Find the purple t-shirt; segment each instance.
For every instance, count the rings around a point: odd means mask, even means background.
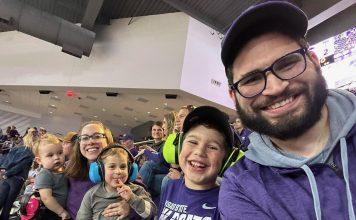
[[[78,180],[72,179],[74,178],[69,178],[69,189],[67,197],[66,208],[66,209],[69,213],[71,217],[71,219],[76,219],[76,216],[81,204],[83,198],[85,194],[89,189],[95,185],[94,183],[93,183],[89,180],[84,181]]]
[[[218,206],[219,187],[215,187],[211,189],[207,190],[193,190],[186,187],[184,183],[184,179],[180,179],[176,180],[171,180],[168,184],[165,191],[161,195],[158,216],[160,220],[167,219],[199,219],[204,220],[219,219]]]

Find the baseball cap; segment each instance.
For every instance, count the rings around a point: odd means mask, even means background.
[[[122,138],[123,141],[132,140],[133,142],[134,138],[133,135],[129,134],[124,134]]]
[[[73,139],[77,137],[74,137],[78,135],[77,132],[71,131],[67,133],[65,137],[64,135],[63,141],[66,142],[73,142]]]
[[[232,130],[229,121],[229,116],[225,113],[214,107],[210,106],[201,106],[196,108],[193,111],[188,114],[184,121],[182,130],[184,134],[185,133],[188,132],[193,126],[206,123],[214,125],[219,131],[225,135],[227,144],[231,149],[228,150],[231,150],[234,144],[234,142]]]
[[[279,26],[289,33],[293,33],[294,36],[304,37],[307,33],[308,19],[305,13],[298,7],[286,1],[268,1],[252,6],[247,9],[240,15],[236,18],[226,33],[222,43],[221,58],[223,63],[226,68],[232,64],[237,53],[252,36],[249,39],[249,33],[265,27],[275,26]]]

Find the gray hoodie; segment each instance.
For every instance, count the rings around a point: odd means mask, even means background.
[[[314,208],[316,213],[317,219],[321,219],[320,203],[316,183],[315,178],[308,165],[319,163],[326,163],[329,156],[340,141],[342,159],[343,171],[345,181],[348,188],[347,194],[350,219],[355,219],[349,185],[348,175],[347,166],[347,155],[345,156],[345,150],[347,153],[345,138],[356,122],[356,96],[346,91],[340,90],[330,90],[326,102],[329,114],[330,136],[325,148],[319,154],[312,158],[307,158],[280,151],[275,148],[268,136],[254,132],[249,136],[250,144],[248,147],[248,151],[245,152],[245,156],[249,159],[261,165],[285,168],[302,168],[307,174],[311,187],[314,200]]]

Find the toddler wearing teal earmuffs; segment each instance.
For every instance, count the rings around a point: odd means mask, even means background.
[[[173,163],[178,162],[184,174],[183,178],[176,180],[171,180],[168,184],[165,191],[161,195],[158,215],[159,219],[216,219],[219,215],[217,207],[218,205],[219,185],[216,178],[232,163],[226,163],[232,159],[236,160],[239,155],[238,151],[233,148],[234,142],[232,130],[229,123],[227,115],[214,107],[208,106],[202,106],[193,110],[184,120],[182,132],[177,138],[167,139],[166,144],[172,142],[171,147],[163,149],[163,155],[168,162]],[[178,137],[178,145],[173,144]]]
[[[98,184],[91,188],[85,195],[83,199],[77,215],[77,219],[117,219],[117,216],[113,217],[105,217],[101,214],[108,205],[124,200],[125,200],[137,214],[136,218],[131,215],[124,219],[147,219],[152,217],[156,214],[157,209],[150,196],[143,187],[132,183],[136,178],[138,172],[138,168],[131,153],[125,148],[119,145],[115,144],[109,146],[102,151],[95,162],[90,165],[89,177],[91,181]]]

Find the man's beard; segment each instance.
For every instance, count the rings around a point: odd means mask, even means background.
[[[327,94],[327,86],[325,80],[322,76],[320,68],[316,68],[317,79],[311,86],[311,92],[307,84],[301,84],[301,87],[294,89],[287,89],[281,96],[275,97],[269,97],[265,100],[264,104],[271,104],[273,100],[282,96],[286,98],[290,97],[298,91],[300,96],[304,96],[306,100],[303,107],[304,111],[298,116],[293,116],[293,112],[286,114],[278,119],[278,122],[273,124],[261,115],[261,109],[252,107],[254,113],[249,113],[242,109],[235,96],[236,110],[243,124],[250,129],[262,134],[276,138],[281,140],[285,140],[299,137],[315,124],[321,117],[321,112],[326,100]]]

